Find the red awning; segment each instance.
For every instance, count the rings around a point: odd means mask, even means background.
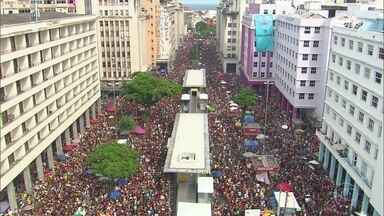
[[[292,186],[288,183],[280,183],[276,185],[276,188],[283,192],[293,192],[293,190]]]
[[[76,144],[66,144],[63,146],[63,150],[67,152],[69,151],[73,151],[77,146]]]

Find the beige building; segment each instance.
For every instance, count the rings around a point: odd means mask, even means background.
[[[99,106],[100,90],[100,84],[98,64],[98,52],[96,38],[96,16],[69,15],[61,13],[41,13],[38,22],[31,22],[30,14],[13,14],[0,16],[1,21],[0,96],[0,110],[1,114],[0,135],[0,200],[5,194],[12,209],[17,209],[16,194],[17,190],[25,190],[31,194],[34,180],[44,180],[44,170],[53,169],[54,163],[53,158],[55,154],[63,154],[63,144],[70,144],[90,123],[90,118],[95,116]]]
[[[160,25],[160,1],[158,0],[141,0],[141,8],[145,11],[148,22],[147,21],[148,26],[147,30],[148,46],[147,45],[150,61],[153,67],[156,65],[156,61],[158,54],[159,50],[160,36],[159,23]]]
[[[181,42],[184,35],[185,28],[184,25],[184,21],[183,6],[175,0],[161,2],[160,10],[160,26],[159,24],[160,32],[160,47],[157,59],[157,66],[160,71],[169,71],[172,64],[175,58],[176,51]]]

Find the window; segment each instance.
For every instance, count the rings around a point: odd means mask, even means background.
[[[256,67],[258,66],[258,62],[254,62],[253,66]]]
[[[374,49],[373,45],[367,45],[367,53],[369,56],[373,56]]]
[[[264,78],[265,77],[265,73],[263,72],[261,72],[261,77]]]
[[[341,46],[344,47],[345,45],[345,38],[341,38]]]
[[[336,94],[335,97],[335,102],[338,103],[339,99],[339,95]]]
[[[255,79],[257,76],[257,72],[253,72],[252,75]]]
[[[352,131],[352,126],[348,125],[347,126],[347,134],[351,135]]]
[[[379,59],[384,59],[384,48],[379,48],[379,55],[378,53]]]
[[[265,57],[266,56],[266,52],[262,52],[262,57]]]
[[[263,13],[265,14],[268,14],[268,10],[266,9],[265,8]]]
[[[314,94],[313,93],[309,93],[308,96],[308,100],[313,100],[314,98]]]
[[[355,108],[354,106],[350,105],[349,113],[353,116],[354,116]]]
[[[349,60],[346,61],[346,66],[348,70],[351,70],[351,61]]]
[[[274,9],[273,8],[272,14],[276,14],[276,10]]]
[[[303,93],[299,93],[299,98],[300,100],[304,99],[305,94]]]
[[[371,105],[375,108],[377,108],[378,104],[378,97],[374,96],[372,96]]]
[[[354,41],[353,40],[349,40],[349,49],[353,50],[354,45]]]
[[[364,113],[360,112],[359,111],[358,119],[360,122],[364,122]]]
[[[302,46],[306,47],[309,47],[309,41],[304,41],[304,45]]]
[[[381,84],[382,78],[382,74],[379,72],[375,72],[375,82],[379,84]]]
[[[334,36],[334,45],[337,45],[338,39],[338,37],[336,36]]]
[[[258,52],[254,52],[254,57],[258,57]]]
[[[346,100],[343,99],[342,102],[342,106],[345,110],[346,106]]]
[[[334,54],[332,54],[332,62],[335,63],[336,59],[336,55]]]
[[[313,47],[319,47],[319,41],[313,41]]]
[[[369,117],[368,124],[368,129],[371,131],[373,131],[374,127],[374,121],[370,118]]]
[[[265,62],[261,62],[261,67],[265,67]]]
[[[312,54],[312,59],[313,61],[317,61],[318,57],[318,54]]]
[[[357,94],[358,87],[356,85],[352,85],[352,92],[354,95],[358,95]]]
[[[304,32],[305,34],[309,34],[310,32],[310,27],[305,27]]]
[[[320,27],[315,27],[314,33],[318,33],[316,34],[320,33]]]
[[[355,135],[355,141],[359,144],[360,144],[361,138],[361,134],[358,132],[356,132]]]
[[[364,148],[369,154],[371,151],[371,143],[370,142],[366,140],[364,147]]]
[[[302,59],[303,60],[308,60],[308,54],[303,54]]]
[[[360,74],[360,69],[361,67],[359,66],[361,65],[356,63],[355,66],[355,72],[356,74]]]
[[[363,51],[363,43],[362,42],[358,42],[358,50],[357,48],[358,52],[362,53]]]
[[[344,121],[341,117],[339,120],[339,124],[342,128],[344,124]]]
[[[368,92],[364,90],[362,90],[361,98],[364,102],[365,101],[367,100],[367,96]]]
[[[349,88],[349,82],[345,80],[344,82],[344,86],[345,90],[348,90]]]
[[[309,85],[312,87],[315,87],[315,80],[311,80]]]
[[[368,79],[370,78],[370,74],[371,70],[370,68],[365,67],[364,72],[364,77]]]
[[[343,66],[343,58],[341,57],[339,57],[339,65],[342,66]]]
[[[301,73],[306,74],[307,72],[307,67],[302,67],[301,69]]]
[[[352,158],[352,162],[353,166],[357,166],[357,162],[358,156],[356,152],[353,152]]]
[[[306,85],[306,81],[305,80],[301,80],[300,82],[300,86],[305,86]]]
[[[330,75],[330,79],[329,77],[330,81],[334,81],[333,80],[334,75],[331,71]]]
[[[311,67],[311,74],[315,74],[317,70],[317,68],[315,67]]]
[[[337,79],[337,84],[340,85],[340,77],[338,75],[337,77],[336,81]]]

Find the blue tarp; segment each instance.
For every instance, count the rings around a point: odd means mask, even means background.
[[[248,124],[255,123],[255,119],[253,115],[245,115],[243,119],[244,124]]]
[[[223,173],[220,171],[215,171],[217,170],[211,172],[211,173],[213,177],[219,177],[223,176]]]
[[[117,185],[118,184],[120,186],[122,186],[128,184],[128,180],[126,179],[118,179],[115,181]]]
[[[245,139],[244,142],[244,146],[247,151],[253,152],[257,150],[258,146],[258,142],[255,140]]]
[[[273,16],[271,15],[255,15],[254,17],[255,29],[255,33],[256,51],[259,52],[273,51]]]
[[[113,200],[116,200],[120,198],[121,196],[121,192],[117,190],[115,190],[109,193],[109,197]]]
[[[58,161],[65,161],[67,158],[67,156],[63,154],[58,154],[56,157]]]

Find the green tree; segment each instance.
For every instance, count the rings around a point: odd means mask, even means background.
[[[90,154],[87,159],[87,164],[94,172],[113,179],[118,178],[129,178],[137,172],[138,168],[138,153],[126,145],[113,143],[111,144],[106,144],[97,146],[95,151]]]
[[[201,37],[206,37],[210,35],[211,33],[214,34],[216,30],[217,29],[213,26],[209,26],[206,22],[201,21],[197,23],[196,23],[195,27],[197,35]]]
[[[248,88],[241,88],[239,91],[239,93],[233,97],[233,101],[238,104],[239,104],[240,107],[244,109],[244,110],[248,108],[248,107],[255,106],[256,104],[257,95],[256,94],[252,89]]]
[[[129,131],[133,129],[135,125],[135,123],[134,119],[130,116],[125,115],[121,117],[118,123],[118,127],[120,131]]]
[[[164,97],[172,96],[181,93],[182,89],[181,85],[180,85],[175,82],[156,77],[154,75],[147,72],[137,72],[132,80],[126,82],[123,86],[123,95],[127,98],[136,101],[145,105],[151,105],[155,103]]]

